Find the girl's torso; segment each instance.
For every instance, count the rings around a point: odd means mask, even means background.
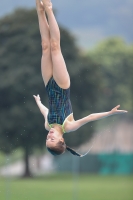
[[[48,123],[49,128],[51,128],[53,124],[58,124],[62,126],[63,132],[67,132],[65,129],[65,128],[70,121],[74,120],[73,118],[73,114],[70,98],[70,88],[66,89],[63,89],[59,87],[53,78],[52,76],[51,78],[46,86],[46,90],[48,95],[49,105],[49,111],[47,116],[47,120],[46,124]]]

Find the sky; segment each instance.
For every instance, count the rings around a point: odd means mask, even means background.
[[[119,36],[125,39],[129,43],[133,43],[133,25],[132,21],[133,17],[133,0],[94,0],[69,0],[65,1],[61,0],[52,0],[53,7],[56,11],[56,16],[58,23],[70,30],[72,34],[73,33],[77,40],[77,42],[80,47],[85,49],[93,47],[96,44],[106,38],[114,36]],[[3,0],[5,1],[0,0],[0,18],[12,12],[16,9],[21,7],[29,9],[31,8],[35,8],[35,0]]]

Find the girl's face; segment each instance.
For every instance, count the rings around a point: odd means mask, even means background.
[[[62,138],[62,135],[55,129],[53,128],[52,127],[48,133],[46,140],[46,146],[48,147],[52,147],[56,146],[56,144],[60,141],[64,142],[64,138]]]

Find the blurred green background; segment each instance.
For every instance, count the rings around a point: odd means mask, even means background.
[[[71,79],[71,98],[75,120],[91,113],[108,111],[120,103],[122,109],[128,110],[128,114],[119,116],[115,116],[96,122],[90,123],[75,132],[64,135],[67,144],[83,154],[91,148],[90,153],[82,159],[76,158],[67,152],[59,157],[54,158],[46,151],[45,144],[45,140],[47,133],[44,128],[44,120],[38,109],[32,96],[39,93],[44,104],[48,105],[47,98],[40,70],[41,48],[41,43],[36,11],[35,10],[35,2],[31,1],[21,3],[14,0],[10,2],[1,2],[0,37],[0,148],[0,199],[4,200],[31,199],[68,199],[79,200],[77,199],[106,200],[132,200],[133,198],[133,131],[133,46],[132,27],[131,23],[132,15],[132,1],[127,1],[109,2],[101,1],[99,4],[98,0],[76,4],[75,1],[62,2],[58,0],[54,2],[55,13],[59,22],[61,33],[61,42],[62,52],[64,56]]]

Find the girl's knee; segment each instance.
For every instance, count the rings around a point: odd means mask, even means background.
[[[60,42],[59,42],[55,40],[51,40],[50,43],[51,50],[52,52],[55,51],[59,51],[60,49]]]
[[[50,51],[50,43],[51,42],[47,41],[42,40],[42,52],[46,52]]]

